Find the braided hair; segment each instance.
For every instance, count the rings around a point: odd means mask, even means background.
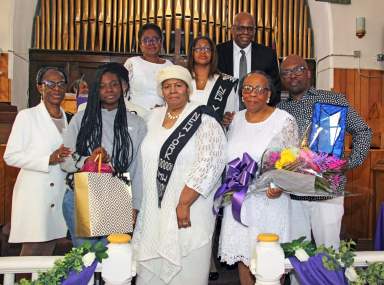
[[[117,71],[111,67],[105,66],[97,68],[96,75],[96,82],[92,87],[92,89],[88,97],[87,105],[82,120],[76,143],[76,152],[82,156],[89,156],[94,149],[101,146],[102,136],[102,118],[100,94],[100,86],[102,77],[106,72],[115,74],[118,78],[121,89],[121,95],[118,102],[117,112],[114,120],[113,147],[111,161],[112,165],[117,173],[123,173],[127,171],[133,159],[133,144],[128,130],[127,115],[123,94],[121,80]]]

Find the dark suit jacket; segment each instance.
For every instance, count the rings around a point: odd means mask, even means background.
[[[263,71],[269,75],[272,79],[275,89],[275,94],[271,95],[270,105],[276,105],[280,100],[281,83],[280,79],[278,66],[276,54],[274,50],[268,47],[252,42],[252,46],[251,71],[258,70]],[[217,45],[218,62],[218,69],[222,72],[233,76],[233,41],[229,41],[221,44]]]

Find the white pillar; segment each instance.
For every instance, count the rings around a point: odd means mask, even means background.
[[[285,271],[284,258],[284,254],[283,250],[278,242],[279,238],[278,235],[272,234],[260,234],[258,237],[258,241],[253,252],[250,267],[251,272],[255,275],[256,279],[256,285],[280,285],[280,280]]]

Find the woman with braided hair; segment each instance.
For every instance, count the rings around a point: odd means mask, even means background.
[[[133,200],[133,206],[136,211],[139,210],[141,198],[141,171],[138,165],[137,152],[141,142],[146,132],[146,127],[144,121],[139,117],[131,113],[126,109],[123,96],[122,84],[117,70],[109,65],[104,65],[97,68],[96,80],[88,99],[86,109],[77,113],[73,118],[64,137],[64,145],[73,151],[73,155],[67,158],[61,165],[62,169],[71,174],[79,171],[87,160],[95,160],[97,155],[102,154],[103,163],[110,162],[117,173],[129,172],[132,180]],[[68,189],[64,195],[63,210],[64,216],[71,234],[74,246],[80,245],[84,240],[75,237],[74,228],[74,194],[71,179],[67,179]]]

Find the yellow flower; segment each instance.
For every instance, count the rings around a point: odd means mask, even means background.
[[[281,169],[285,166],[296,161],[297,153],[295,153],[292,149],[286,148],[282,150],[280,154],[280,158],[277,162],[276,160],[275,167],[277,169]]]

